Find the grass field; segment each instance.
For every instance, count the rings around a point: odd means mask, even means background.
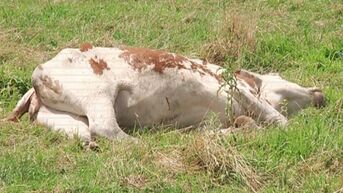
[[[101,150],[96,152],[83,149],[77,139],[71,140],[62,135],[50,132],[42,126],[30,124],[26,115],[20,123],[0,123],[0,192],[216,192],[343,192],[343,3],[339,0],[275,0],[237,1],[164,0],[148,1],[138,0],[118,1],[8,0],[0,2],[0,117],[6,116],[30,86],[30,77],[35,66],[47,60],[66,47],[78,47],[84,41],[99,46],[111,46],[121,44],[163,49],[193,57],[205,58],[217,64],[224,65],[230,70],[244,68],[259,72],[278,72],[287,79],[306,86],[316,86],[322,88],[327,97],[327,107],[320,109],[309,108],[291,118],[288,128],[273,127],[230,135],[226,137],[205,135],[195,132],[182,134],[165,127],[143,129],[131,134],[141,139],[137,145],[113,142],[98,138]],[[210,129],[216,128],[217,123],[214,117],[209,117],[206,123]]]

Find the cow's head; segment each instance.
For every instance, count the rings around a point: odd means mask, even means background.
[[[273,107],[280,112],[286,115],[291,115],[302,109],[310,106],[314,106],[318,108],[325,106],[325,99],[324,95],[320,89],[311,87],[307,88],[294,83],[288,81],[284,79],[278,74],[273,73],[262,75],[243,70],[238,70],[235,74],[237,78],[241,79],[245,79],[246,81],[250,81],[248,84],[255,87],[253,89],[258,93],[257,96],[266,101]]]

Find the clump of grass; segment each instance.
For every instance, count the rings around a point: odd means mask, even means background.
[[[143,189],[146,185],[148,183],[148,179],[145,175],[139,174],[133,175],[135,174],[132,174],[124,178],[122,183],[124,184],[122,185],[128,185],[138,189]]]
[[[14,75],[9,75],[11,76],[6,75],[5,73],[0,71],[0,99],[1,99],[0,103],[0,107],[7,107],[11,105],[17,101],[13,99],[19,99],[19,97],[23,95],[30,89],[31,85],[31,81],[26,79],[24,76],[22,79],[22,77]]]
[[[13,96],[14,94],[18,94],[22,95],[25,94],[26,91],[30,89],[31,86],[30,81],[20,77],[16,76],[9,76],[11,77],[6,76],[2,76],[2,77],[0,80],[0,86],[1,90],[0,91],[1,95],[3,95],[7,97]]]
[[[187,166],[184,162],[182,155],[182,153],[179,148],[175,148],[177,149],[169,150],[168,152],[164,152],[158,151],[154,152],[154,161],[155,165],[164,170],[170,173],[176,173],[185,172],[191,170],[193,170]]]
[[[338,174],[342,172],[340,169],[342,167],[343,157],[343,151],[341,150],[331,150],[327,151],[324,151],[311,156],[308,158],[299,163],[296,167],[299,173],[299,174],[303,175],[307,173],[317,173]]]
[[[42,62],[47,59],[47,57],[46,53],[30,46],[24,45],[22,43],[22,34],[15,29],[5,30],[0,29],[0,42],[2,42],[0,45],[0,65],[3,64],[9,63],[13,66],[26,66],[33,63],[37,63]]]
[[[222,184],[227,183],[231,179],[241,181],[251,189],[251,191],[256,192],[260,189],[262,184],[261,179],[257,172],[237,149],[229,144],[225,143],[225,141],[221,135],[217,134],[212,135],[206,134],[201,134],[196,137],[191,145],[186,148],[184,152],[186,157],[187,162],[195,168],[197,168],[200,170],[204,170],[213,177],[216,182]]]
[[[213,38],[203,47],[201,55],[209,61],[219,65],[223,65],[227,58],[231,58],[235,60],[239,59],[245,50],[252,52],[256,51],[255,50],[256,44],[256,35],[255,37],[257,26],[257,17],[252,15],[242,14],[236,11],[225,11],[222,17],[222,20],[216,36]],[[230,14],[227,13],[230,12]]]

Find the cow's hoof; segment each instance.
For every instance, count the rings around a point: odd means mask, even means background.
[[[100,149],[99,145],[95,142],[93,141],[87,141],[83,143],[83,146],[86,150],[99,151]]]
[[[9,117],[2,118],[0,121],[1,122],[11,122],[15,123],[18,122],[18,118],[14,116],[7,116]]]
[[[91,141],[88,146],[90,150],[97,151],[101,150],[100,149],[99,145],[95,142]]]
[[[244,129],[257,129],[260,127],[256,124],[255,120],[250,117],[243,115],[241,115],[236,118],[234,122],[234,126],[237,128]]]

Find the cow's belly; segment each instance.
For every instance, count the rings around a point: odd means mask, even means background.
[[[175,125],[178,127],[185,127],[191,125],[196,125],[205,119],[206,115],[210,112],[218,113],[221,120],[225,122],[225,117],[226,97],[222,91],[217,96],[217,91],[219,87],[217,82],[210,83],[208,82],[204,83],[198,79],[192,78],[184,80],[174,74],[173,76],[161,78],[161,75],[157,75],[155,79],[150,76],[146,79],[142,77],[132,93],[125,91],[120,92],[115,103],[115,107],[118,124],[123,127],[127,127],[131,128],[135,126],[140,127],[147,127],[159,124],[170,124]]]

